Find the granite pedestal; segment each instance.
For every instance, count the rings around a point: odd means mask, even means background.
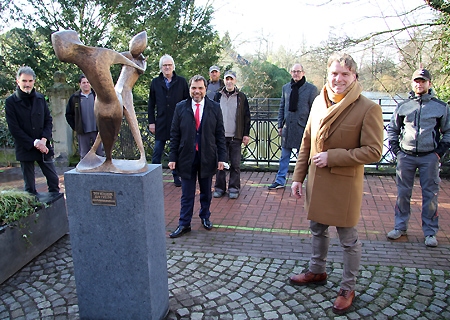
[[[132,174],[97,173],[82,173],[72,170],[65,173],[65,183],[68,218],[80,317],[84,319],[163,319],[168,312],[169,299],[164,214],[164,201],[161,165],[148,165],[147,172]]]

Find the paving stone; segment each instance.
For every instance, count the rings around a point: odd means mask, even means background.
[[[259,257],[174,250],[169,247],[167,251],[170,295],[170,310],[165,320],[180,319],[348,319],[366,318],[371,319],[443,319],[450,318],[449,310],[450,276],[449,270],[443,270],[408,267],[395,267],[371,265],[362,265],[357,285],[357,298],[347,315],[337,317],[331,311],[331,307],[339,288],[343,262],[331,261],[327,264],[327,271],[330,275],[326,286],[294,286],[288,283],[289,276],[307,267],[307,262],[290,259],[284,260],[279,258]],[[0,286],[0,319],[79,319],[79,314],[73,270],[73,264],[70,255],[70,239],[67,235],[15,275]],[[450,247],[444,247],[440,248],[450,254]]]

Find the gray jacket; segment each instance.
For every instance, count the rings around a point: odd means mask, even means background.
[[[317,87],[310,83],[306,82],[299,88],[299,95],[297,111],[293,112],[289,111],[289,103],[291,91],[291,83],[285,84],[282,88],[282,93],[278,116],[278,128],[283,128],[282,133],[282,148],[294,148],[299,149],[311,108],[313,102],[319,93]]]
[[[449,106],[444,102],[434,97],[432,93],[414,97],[398,104],[393,114],[390,122],[387,128],[387,134],[391,150],[396,154],[401,150],[407,153],[419,154],[423,154],[435,152],[441,157],[444,155],[450,146],[450,119]]]

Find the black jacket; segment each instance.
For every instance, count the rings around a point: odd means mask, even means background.
[[[181,178],[190,179],[195,153],[195,143],[197,131],[196,132],[194,114],[192,107],[192,98],[189,98],[176,104],[171,130],[169,162],[176,162],[176,169]],[[200,129],[201,138],[199,148],[201,163],[201,170],[200,174],[201,178],[213,176],[217,171],[218,161],[222,162],[226,161],[226,150],[224,130],[222,113],[219,104],[205,97],[204,109]]]
[[[171,125],[176,104],[181,101],[189,97],[189,90],[187,82],[183,77],[176,75],[174,70],[169,90],[167,88],[164,79],[164,77],[162,73],[157,77],[153,79],[150,86],[150,90],[148,102],[148,120],[149,124],[155,123],[155,139],[165,141],[170,139],[170,133]],[[156,118],[155,115],[155,110],[156,112]]]
[[[78,91],[71,95],[67,104],[66,108],[66,112],[65,114],[66,120],[71,128],[79,134],[84,134],[83,127],[81,111],[80,104],[80,98],[81,90]],[[92,90],[94,97],[95,99],[95,92]]]
[[[16,158],[19,161],[44,161],[44,154],[34,147],[34,141],[43,137],[47,139],[47,146],[50,152],[45,156],[45,160],[49,160],[53,154],[53,149],[51,145],[52,131],[52,118],[46,101],[44,96],[34,90],[30,94],[32,103],[30,107],[23,98],[26,94],[17,88],[15,93],[8,97],[5,102],[5,110],[8,127],[14,139]]]

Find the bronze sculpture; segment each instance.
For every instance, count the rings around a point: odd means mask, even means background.
[[[129,51],[121,53],[106,48],[86,46],[81,42],[77,33],[71,30],[54,32],[51,37],[54,50],[56,55],[60,61],[74,63],[80,68],[89,80],[97,95],[94,105],[94,109],[99,133],[93,146],[89,152],[79,163],[76,168],[78,172],[96,172],[131,173],[147,171],[147,164],[143,144],[134,110],[132,94],[131,90],[138,78],[146,69],[146,60],[142,54],[147,45],[147,35],[145,31],[138,34],[130,41]],[[112,151],[121,126],[122,118],[124,114],[127,120],[141,155],[139,160],[122,160],[112,159]],[[122,70],[115,87],[109,68],[112,64],[123,64]],[[103,141],[106,158],[95,155],[95,149]]]

